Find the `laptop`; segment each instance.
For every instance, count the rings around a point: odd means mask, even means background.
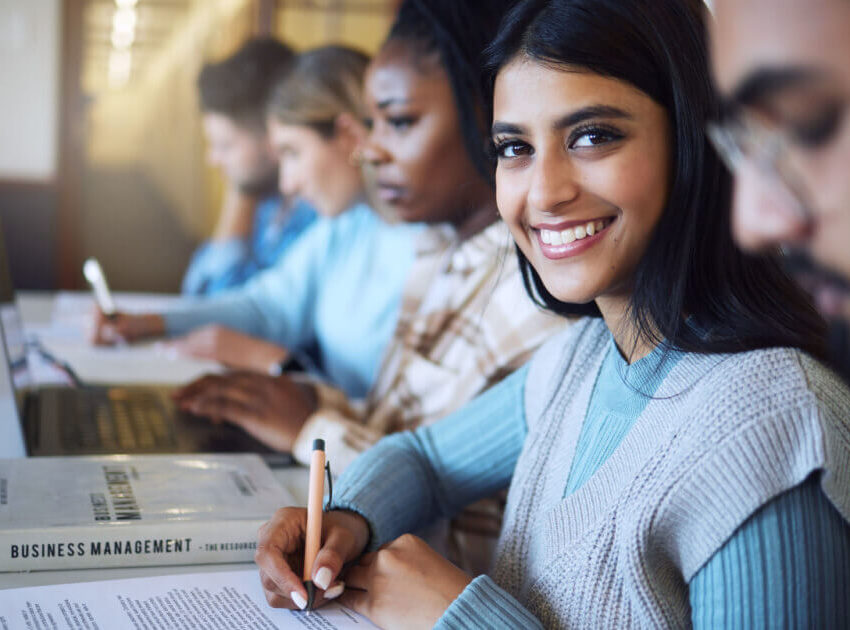
[[[29,371],[27,345],[8,267],[3,237],[0,229],[0,335],[3,351],[0,373],[0,439],[8,436],[0,456],[41,456],[72,455],[248,452],[260,454],[271,466],[283,466],[293,464],[291,454],[275,452],[237,427],[226,423],[218,424],[178,411],[171,398],[173,387],[150,385],[108,385],[86,384],[78,387],[48,386],[35,387]]]

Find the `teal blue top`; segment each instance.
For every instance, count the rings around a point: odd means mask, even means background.
[[[812,627],[843,627],[850,615],[850,527],[823,494],[815,477],[777,498],[750,517],[689,583],[693,625],[697,628]],[[442,422],[413,432],[391,436],[356,461],[335,485],[335,506],[370,515],[374,546],[435,518],[453,515],[473,500],[508,486],[526,434],[523,394],[527,368],[523,368]],[[681,355],[659,349],[628,367],[612,342],[598,375],[565,489],[565,496],[579,489],[609,458]],[[515,600],[502,597],[493,580],[480,576],[459,596],[475,609],[483,628],[539,627],[539,623]],[[437,627],[463,627],[462,619],[454,617],[462,607],[451,606]],[[385,499],[395,493],[405,497],[405,505],[423,505],[414,515]],[[499,451],[500,459],[477,457],[476,453]],[[429,493],[417,489],[421,483],[432,484]],[[425,497],[437,496],[436,502]]]
[[[564,494],[564,497],[575,492],[587,481],[614,451],[627,434],[658,388],[681,357],[681,353],[671,351],[665,354],[661,349],[657,349],[632,365],[625,363],[612,339],[609,344],[605,358],[600,368],[579,438]]]
[[[416,256],[416,245],[422,224],[390,224],[383,220],[367,204],[360,203],[337,217],[317,219],[277,263],[239,288],[200,300],[188,300],[179,307],[163,313],[167,333],[171,336],[181,335],[206,324],[220,324],[253,336],[266,339],[287,348],[309,365],[316,365],[324,378],[352,397],[363,397],[372,385],[385,349],[394,333],[400,311],[402,292]]]
[[[693,620],[695,628],[804,627],[840,627],[839,620],[849,618],[837,616],[850,592],[850,528],[828,501],[813,478],[770,503],[749,519],[694,577],[689,585]],[[598,375],[586,418],[583,424],[565,491],[565,497],[581,488],[616,449],[682,354],[674,351],[665,354],[660,348],[630,366],[624,361],[612,340]],[[823,588],[825,581],[840,588]],[[814,557],[821,559],[812,567]]]

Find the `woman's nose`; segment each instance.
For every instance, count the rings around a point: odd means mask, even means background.
[[[556,159],[541,151],[535,157],[532,176],[527,195],[527,202],[530,207],[541,212],[549,212],[560,205],[574,200],[579,194],[580,188],[576,180],[574,171],[568,160]]]
[[[390,154],[378,140],[374,137],[374,133],[370,133],[362,139],[358,146],[358,152],[363,162],[374,166],[388,162],[390,159]]]

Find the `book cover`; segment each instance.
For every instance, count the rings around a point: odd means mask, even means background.
[[[293,504],[293,500],[258,455],[117,455],[112,456],[0,459],[0,571],[40,570],[238,562],[251,561],[256,548],[257,530],[280,507]]]

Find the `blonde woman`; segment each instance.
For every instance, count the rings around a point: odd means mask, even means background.
[[[366,202],[359,162],[351,157],[363,134],[362,80],[369,58],[353,49],[333,46],[300,53],[291,70],[276,86],[269,105],[268,124],[270,138],[280,159],[280,188],[285,195],[303,198],[323,216],[277,264],[240,289],[209,299],[192,301],[175,310],[155,314],[121,315],[111,321],[98,316],[95,334],[96,343],[111,343],[119,337],[129,341],[161,336],[180,337],[174,345],[187,354],[217,360],[230,366],[264,373],[275,370],[293,355],[318,365],[325,378],[353,396],[364,394],[372,383],[382,355],[397,323],[402,288],[414,259],[414,238],[421,228],[407,224],[391,225],[378,216]],[[273,405],[276,399],[271,378],[252,380],[256,395],[243,405]],[[285,439],[272,444],[285,450],[289,445]]]

